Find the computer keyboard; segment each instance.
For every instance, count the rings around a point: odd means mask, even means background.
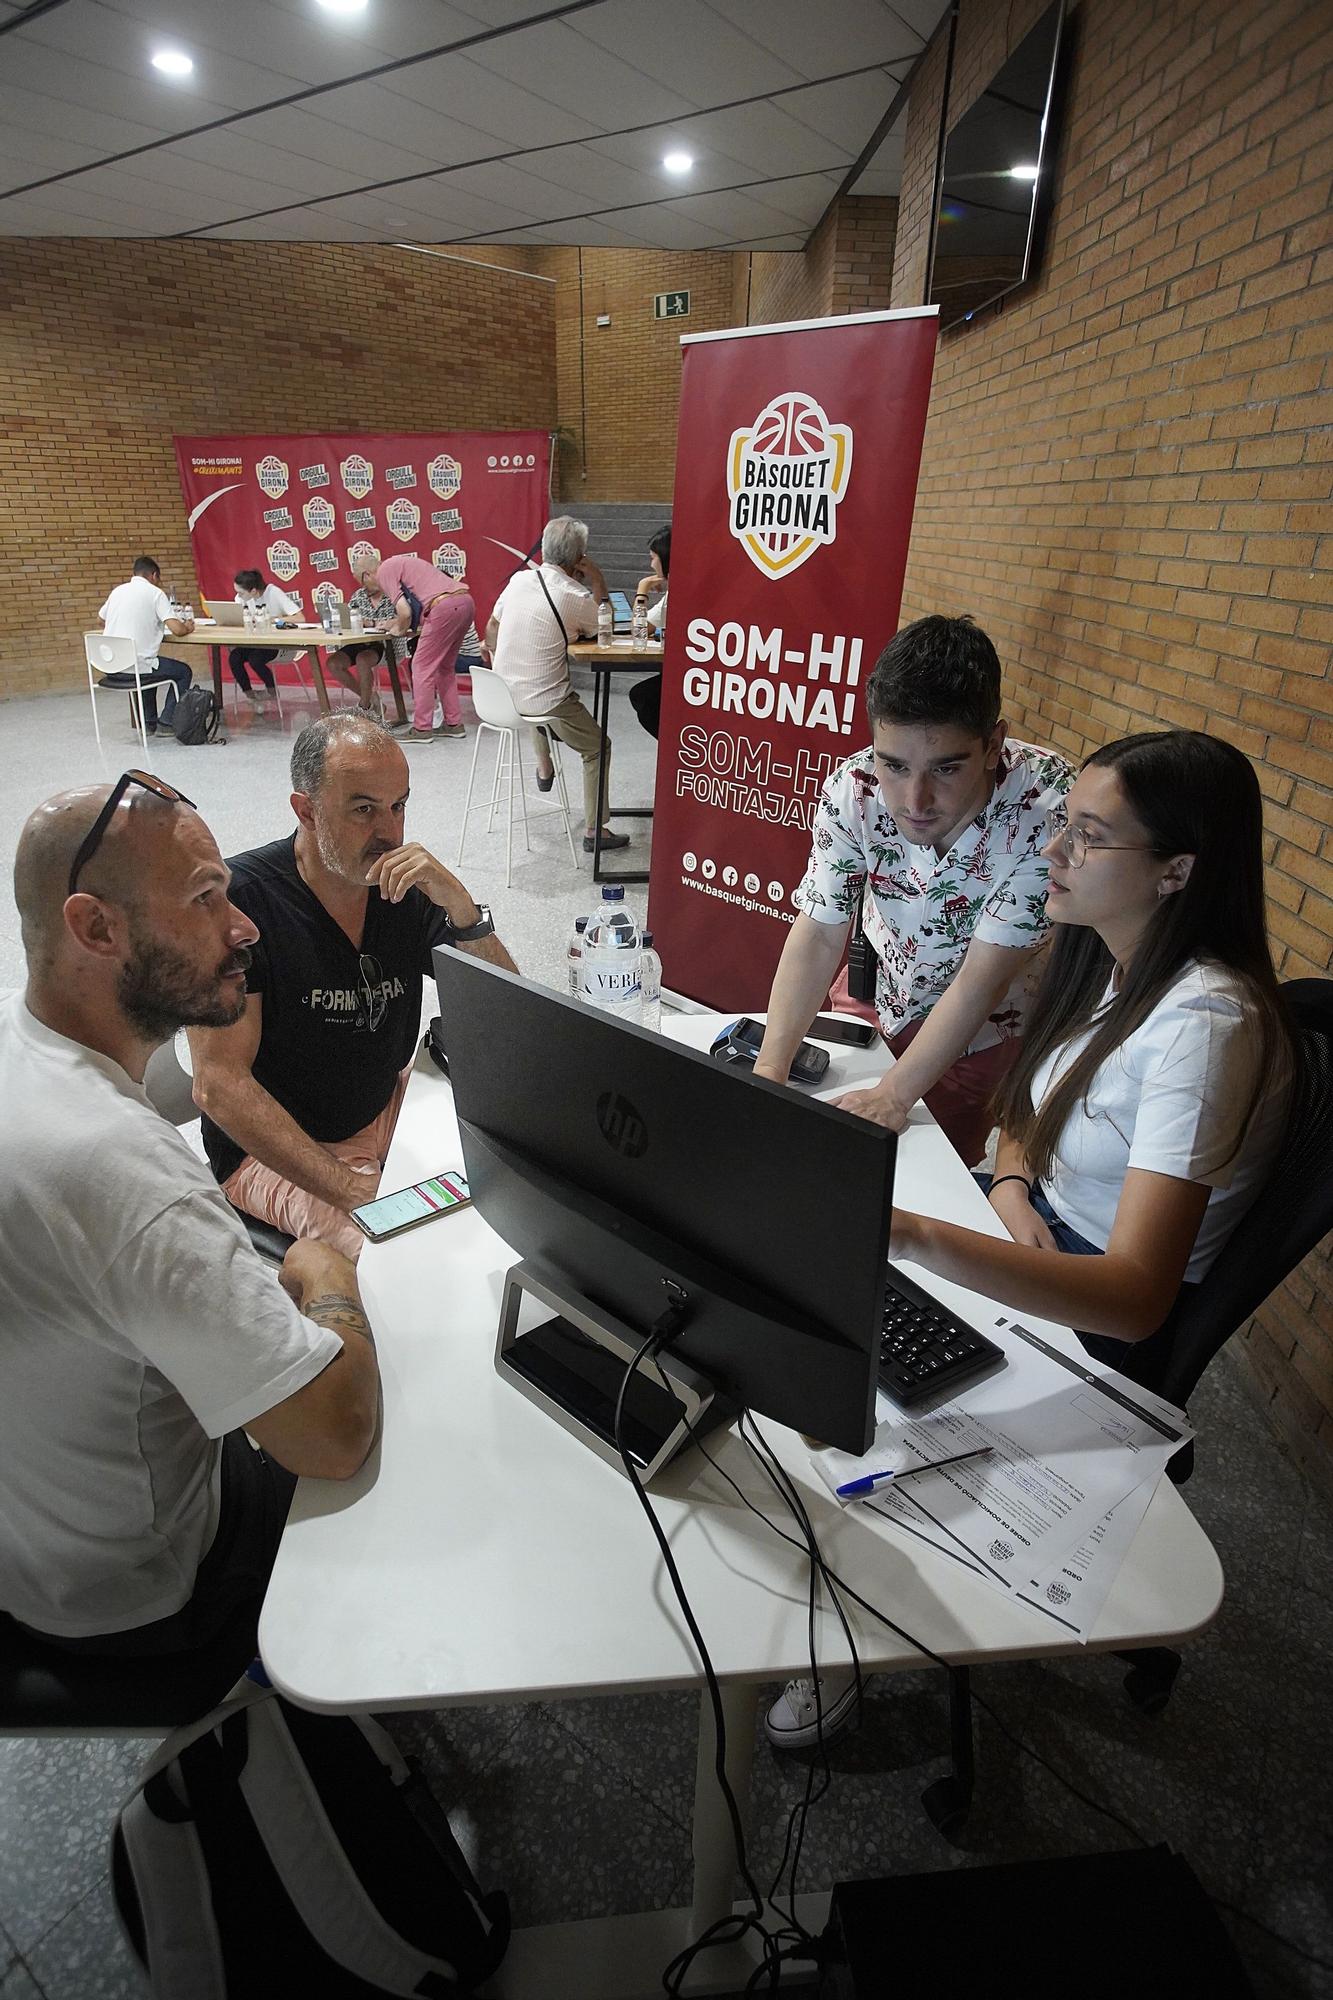
[[[1004,1355],[1001,1349],[954,1315],[896,1270],[887,1287],[882,1324],[879,1381],[896,1403],[907,1407],[942,1390],[948,1392]]]

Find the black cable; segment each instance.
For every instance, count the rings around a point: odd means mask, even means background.
[[[754,1932],[762,1939],[765,1964],[777,1948],[763,1921],[764,1901],[749,1867],[740,1811],[725,1768],[726,1734],[719,1684],[702,1634],[686,1594],[672,1551],[623,1438],[624,1406],[629,1386],[643,1359],[673,1338],[685,1320],[686,1308],[679,1300],[668,1306],[656,1320],[625,1369],[615,1404],[613,1435],[621,1463],[646,1516],[704,1672],[713,1717],[715,1745],[714,1770],[730,1818],[738,1868],[753,1905],[752,1911],[721,1918],[670,1961],[663,1974],[663,1990],[669,1995],[678,1995],[686,1973],[700,1951]]]
[[[811,1541],[800,1542],[752,1502],[729,1472],[719,1463],[685,1417],[686,1427],[694,1444],[745,1507],[787,1543],[810,1556],[828,1582],[835,1605],[837,1587],[893,1633],[947,1671],[952,1664],[895,1623],[845,1581],[825,1562],[810,1529]],[[1156,1845],[1137,1826],[1086,1792],[1009,1727],[993,1706],[969,1684],[969,1699],[983,1711],[1011,1744],[1049,1773],[1069,1793],[1092,1810],[1119,1826],[1144,1848]],[[750,1455],[780,1493],[781,1488],[764,1455],[787,1485],[792,1483],[748,1409],[737,1422],[737,1434]],[[1244,1921],[1299,1958],[1324,1970],[1333,1971],[1333,1963],[1312,1953],[1239,1906],[1222,1897],[1209,1894],[1213,1905]],[[860,1699],[861,1682],[859,1663],[850,1635]],[[782,1493],[793,1515],[797,1511]],[[745,1432],[747,1421],[755,1442]],[[752,1981],[745,1991],[757,1990]],[[818,1692],[816,1675],[816,1701],[818,1717]]]

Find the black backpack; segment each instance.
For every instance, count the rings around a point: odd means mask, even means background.
[[[192,685],[178,698],[172,717],[171,726],[177,740],[184,745],[194,746],[227,741],[221,735],[222,707],[212,689]]]
[[[369,2000],[390,1994],[445,2000],[474,1994],[502,1961],[511,1929],[504,1892],[482,1893],[443,1813],[416,1770],[372,1719],[311,1714],[250,1682],[203,1721],[170,1737],[149,1763],[117,1819],[112,1846],[112,1885],[119,1916],[155,2000],[267,2000],[315,1993],[323,2000]]]

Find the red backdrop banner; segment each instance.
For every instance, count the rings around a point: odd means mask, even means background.
[[[539,535],[548,514],[549,437],[542,431],[332,435],[178,437],[174,440],[199,588],[205,599],[232,600],[236,570],[254,567],[291,594],[314,618],[325,601],[343,602],[358,586],[348,564],[367,555],[416,554],[471,588],[482,630],[500,588]]]
[[[649,914],[670,988],[720,1008],[762,1007],[794,913],[792,897],[809,857],[811,817],[821,783],[835,762],[868,742],[863,683],[897,624],[936,341],[935,308],[838,318],[789,328],[685,336]]]

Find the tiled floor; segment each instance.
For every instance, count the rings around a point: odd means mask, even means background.
[[[1123,1697],[1121,1664],[1100,1657],[992,1669],[976,1677],[977,1689],[1011,1728],[1089,1795],[1186,1855],[1207,1888],[1317,1957],[1333,1962],[1329,1783],[1333,1760],[1333,1516],[1296,1471],[1224,1354],[1202,1384],[1192,1413],[1200,1429],[1199,1468],[1186,1495],[1223,1559],[1228,1596],[1215,1626],[1191,1648],[1167,1712],[1147,1721]],[[394,1733],[418,1751],[480,1870],[508,1886],[520,1923],[687,1901],[696,1703],[679,1694],[393,1718]],[[813,1889],[845,1876],[930,1870],[1126,1845],[1124,1832],[1077,1800],[979,1713],[977,1799],[960,1848],[947,1847],[920,1811],[919,1792],[942,1770],[946,1725],[941,1684],[926,1673],[876,1682],[862,1729],[833,1750],[834,1787],[811,1815],[800,1886]],[[149,1746],[133,1741],[30,1742],[0,1741],[0,1995],[5,2000],[117,2000],[142,1990],[114,1924],[105,1879],[110,1817]],[[198,798],[225,850],[281,832],[285,813],[284,749],[276,728],[244,716],[225,752],[163,746],[157,765]],[[568,923],[593,899],[586,866],[576,879],[548,821],[539,853],[516,864],[513,891],[505,893],[500,835],[479,839],[463,874],[489,900],[525,971],[558,984]],[[25,811],[59,785],[98,775],[84,701],[0,704],[0,750],[9,779],[0,796],[0,852],[9,853]],[[452,861],[471,743],[414,750],[411,832]],[[761,1877],[778,1863],[788,1814],[804,1789],[806,1767],[759,1744],[753,1781],[751,1859]],[[1238,1918],[1226,1918],[1262,1996],[1333,1996],[1333,1978]],[[653,753],[621,700],[612,711],[621,798],[647,797]],[[0,912],[0,989],[22,978],[15,917],[6,897]],[[120,730],[108,763],[137,761],[127,730]],[[627,822],[641,846],[645,823]]]

